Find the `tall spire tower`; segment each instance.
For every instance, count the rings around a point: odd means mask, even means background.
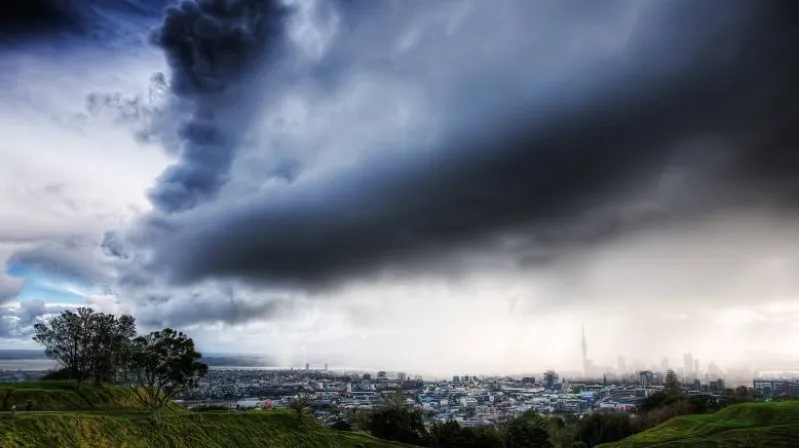
[[[583,374],[587,376],[588,372],[587,344],[585,333],[584,326],[585,325],[581,324],[582,336],[582,342],[581,346],[582,350]]]

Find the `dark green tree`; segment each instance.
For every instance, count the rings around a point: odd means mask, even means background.
[[[130,345],[130,349],[126,357],[127,366],[126,377],[128,384],[133,387],[139,400],[157,417],[165,405],[171,400],[196,387],[199,380],[207,374],[208,366],[200,361],[202,355],[195,350],[193,340],[183,333],[168,328],[163,330],[152,332],[148,335],[135,338]]]
[[[352,431],[353,429],[351,425],[345,420],[342,418],[340,418],[335,421],[331,427],[333,429],[341,431]]]
[[[62,367],[68,370],[71,378],[77,381],[79,387],[90,374],[94,355],[92,348],[93,341],[92,326],[94,318],[94,312],[91,308],[81,307],[75,311],[65,310],[60,315],[53,318],[48,322],[35,323],[33,340],[45,346],[45,355],[57,361]]]
[[[428,439],[428,433],[424,425],[422,411],[394,404],[389,404],[374,410],[368,418],[367,425],[368,430],[373,436],[384,439],[414,445],[427,445]]]
[[[463,429],[458,422],[451,420],[441,423],[436,423],[431,426],[430,433],[431,443],[434,448],[458,448],[467,446],[468,441],[465,436]]]
[[[503,448],[502,440],[499,434],[494,428],[488,427],[463,427],[455,421],[449,421],[432,425],[430,431],[430,442],[432,447],[437,448]]]
[[[664,382],[664,388],[667,393],[672,394],[676,394],[680,393],[681,388],[680,386],[679,379],[676,373],[672,370],[668,370]]]
[[[679,400],[679,396],[671,395],[667,392],[663,391],[659,391],[650,395],[638,406],[641,411],[647,412],[672,403]]]
[[[91,361],[90,368],[95,384],[107,381],[114,382],[118,379],[118,375],[124,367],[123,364],[132,338],[136,336],[136,328],[135,319],[129,315],[123,315],[118,318],[112,314],[95,313],[89,323],[90,327],[91,339],[90,349],[91,353]]]
[[[589,446],[594,446],[605,443],[615,442],[630,436],[638,432],[642,429],[630,415],[625,413],[595,413],[583,417],[577,424],[575,432],[575,442],[579,441],[583,442]]]
[[[502,439],[499,432],[495,428],[487,426],[482,427],[465,428],[474,435],[474,442],[472,446],[474,448],[503,448]]]
[[[734,394],[734,399],[741,402],[746,401],[751,401],[753,398],[753,393],[745,386],[740,386],[735,389]]]
[[[505,443],[505,448],[550,448],[553,446],[550,440],[546,422],[537,415],[528,413],[510,421],[506,426]]]

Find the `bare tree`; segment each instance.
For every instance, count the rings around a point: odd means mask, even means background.
[[[298,418],[298,422],[302,423],[303,417],[308,410],[313,404],[314,398],[312,394],[305,392],[299,392],[295,398],[291,401],[290,408],[296,412]]]

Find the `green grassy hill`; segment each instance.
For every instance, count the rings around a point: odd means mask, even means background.
[[[74,382],[64,381],[45,381],[41,382],[21,383],[0,383],[0,399],[6,402],[0,401],[0,411],[9,411],[11,406],[16,405],[19,412],[25,410],[26,402],[30,399],[33,411],[71,411],[140,409],[141,407],[131,389],[119,386],[95,386],[91,384],[87,384],[78,389]],[[4,409],[4,405],[9,409]]]
[[[298,423],[296,416],[288,412],[276,411],[252,411],[254,412],[224,413],[171,413],[164,416],[156,425],[144,413],[110,414],[72,412],[48,414],[22,414],[0,416],[0,447],[80,447],[149,448],[153,447],[192,448],[250,447],[291,448],[309,447],[322,448],[397,448],[406,446],[373,438],[364,434],[338,431],[326,428],[307,418],[302,423]]]
[[[47,382],[34,383],[0,383],[0,400],[8,396],[7,407],[17,405],[17,413],[0,412],[0,448],[47,447],[68,447],[149,448],[153,447],[186,448],[254,447],[287,448],[311,447],[340,448],[395,448],[408,446],[377,439],[360,433],[336,431],[318,424],[308,417],[299,422],[295,414],[288,411],[214,412],[193,413],[174,406],[164,412],[158,423],[154,423],[149,414],[140,406],[131,390],[126,387],[85,385],[79,389],[71,382]],[[24,412],[27,399],[32,401],[34,412]]]
[[[695,415],[674,418],[659,426],[635,435],[615,443],[602,445],[602,448],[629,448],[646,447],[669,448],[738,448],[760,447],[767,448],[795,447],[799,446],[799,401],[784,401],[786,402],[750,403],[731,406],[713,414]]]

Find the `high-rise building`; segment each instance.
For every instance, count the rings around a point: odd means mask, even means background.
[[[626,360],[623,356],[619,356],[618,359],[618,369],[619,373],[623,373],[627,372],[627,367]]]
[[[645,370],[639,372],[640,382],[641,388],[648,389],[651,385],[653,381],[654,376],[652,371]]]
[[[544,384],[546,389],[551,390],[555,388],[555,385],[558,379],[558,375],[553,371],[551,370],[544,373]]]
[[[460,383],[460,377],[456,375],[452,377],[452,383],[456,384]]]
[[[585,334],[584,325],[581,325],[582,335],[582,345],[581,343],[582,353],[583,372],[587,377],[588,373],[589,367],[589,362],[587,356],[587,343]]]
[[[405,372],[398,372],[397,374],[397,378],[399,382],[403,382],[406,380],[407,376]]]
[[[380,381],[386,380],[387,376],[385,375],[387,375],[385,371],[379,371],[377,374],[377,380]]]
[[[308,371],[309,371],[310,367],[310,365],[311,364],[307,363],[305,365],[305,370]]]
[[[686,353],[685,355],[684,353],[684,373],[686,377],[693,376],[694,362],[693,356],[690,353]]]

